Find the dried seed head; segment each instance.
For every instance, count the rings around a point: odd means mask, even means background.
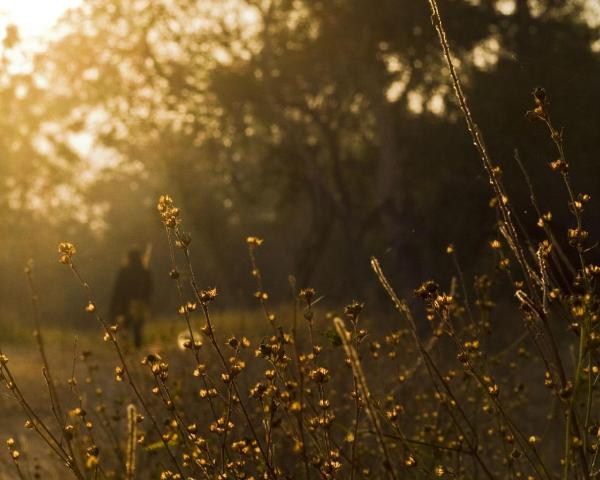
[[[262,245],[262,244],[264,240],[258,237],[254,236],[251,236],[247,237],[246,241],[249,246],[253,248]]]
[[[428,280],[423,283],[416,289],[414,291],[414,295],[428,301],[433,299],[437,297],[439,290],[439,286],[434,280]]]
[[[351,304],[347,305],[344,309],[344,313],[348,316],[353,318],[357,318],[360,314],[362,311],[364,307],[364,303],[359,303],[358,301],[354,300]]]
[[[306,288],[299,291],[299,297],[305,301],[308,306],[312,306],[311,305],[315,298],[316,294],[315,290],[312,288]]]
[[[199,294],[201,302],[206,305],[207,304],[214,300],[217,296],[217,289],[213,287],[209,289],[203,290]]]
[[[168,195],[161,195],[158,202],[157,207],[161,220],[166,227],[173,229],[178,225],[179,221],[179,215],[180,211],[174,204],[172,198]]]
[[[58,251],[60,255],[59,258],[59,262],[65,264],[71,264],[72,258],[76,252],[76,248],[73,243],[67,242],[61,242],[58,247]]]

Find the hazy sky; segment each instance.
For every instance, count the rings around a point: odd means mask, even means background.
[[[81,3],[81,0],[0,0],[0,16],[3,25],[7,21],[15,24],[19,27],[22,37],[27,40],[45,36],[61,15],[65,10]]]

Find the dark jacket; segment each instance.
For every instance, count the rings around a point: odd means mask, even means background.
[[[121,268],[118,273],[111,301],[110,312],[113,317],[126,314],[131,301],[138,300],[149,301],[152,293],[153,284],[150,272],[140,264],[138,265],[129,265]]]

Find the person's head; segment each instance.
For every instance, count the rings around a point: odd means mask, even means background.
[[[128,251],[127,256],[127,265],[135,267],[143,267],[142,256],[141,252],[138,247],[133,247]]]

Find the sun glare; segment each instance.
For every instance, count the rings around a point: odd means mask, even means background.
[[[77,6],[81,0],[0,0],[0,24],[4,25],[8,23],[15,24],[19,29],[21,37],[26,41],[43,39],[50,31],[62,14],[68,9]]]

